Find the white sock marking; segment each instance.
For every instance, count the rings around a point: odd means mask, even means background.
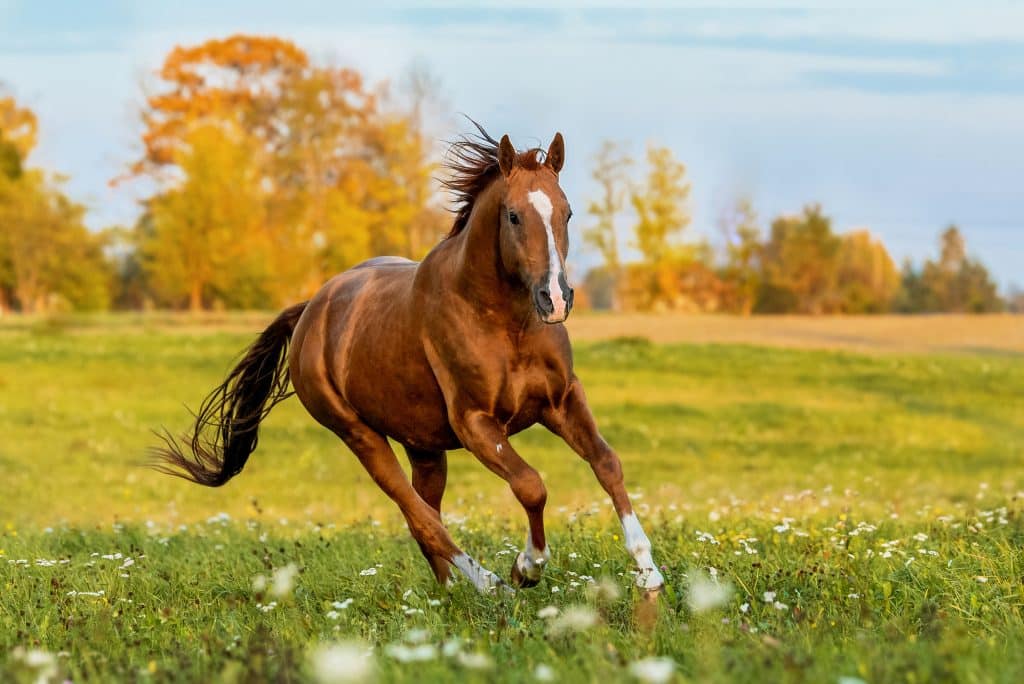
[[[564,271],[564,265],[556,246],[551,220],[553,211],[553,205],[547,194],[540,190],[534,190],[527,194],[528,199],[540,216],[544,224],[547,234],[547,243],[549,256],[548,287],[554,307],[552,318],[564,320],[567,315],[567,305],[562,295],[562,290],[558,278]]]
[[[529,532],[526,539],[525,550],[518,555],[516,559],[516,566],[520,573],[526,578],[533,581],[539,580],[543,572],[544,567],[550,558],[550,552],[548,548],[538,549],[533,544],[532,536]]]
[[[497,587],[503,585],[502,580],[494,573],[484,568],[475,560],[467,554],[463,553],[452,559],[453,564],[471,581],[478,591],[482,593],[487,593],[493,590]]]
[[[651,552],[651,544],[634,513],[629,513],[621,519],[624,532],[626,548],[635,559],[639,569],[639,574],[636,581],[637,585],[645,589],[656,589],[664,586],[664,579],[654,563]]]

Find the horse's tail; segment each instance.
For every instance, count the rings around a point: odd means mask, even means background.
[[[165,430],[159,435],[165,444],[153,450],[155,469],[207,486],[218,487],[240,472],[257,445],[259,424],[274,406],[290,396],[287,350],[295,327],[308,302],[288,307],[266,328],[223,382],[206,397],[195,416],[195,424],[191,432],[178,439]]]

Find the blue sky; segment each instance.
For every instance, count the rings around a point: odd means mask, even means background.
[[[864,226],[883,238],[896,259],[931,256],[939,229],[953,221],[964,229],[970,250],[989,264],[1003,285],[1024,282],[1024,5],[989,3],[982,12],[937,2],[904,5],[902,9],[816,7],[701,9],[666,3],[647,9],[571,3],[556,9],[537,9],[515,3],[313,3],[199,2],[185,0],[172,3],[0,1],[0,83],[40,115],[40,145],[32,162],[70,175],[69,192],[90,207],[90,226],[132,222],[142,188],[107,187],[138,153],[138,113],[143,88],[170,48],[236,32],[271,33],[291,38],[318,59],[357,67],[373,80],[396,79],[414,62],[424,63],[440,78],[451,109],[473,116],[495,134],[508,132],[520,146],[547,142],[556,129],[567,136],[567,165],[562,182],[583,223],[582,207],[594,191],[589,179],[590,159],[603,138],[627,141],[639,157],[647,141],[669,145],[690,170],[694,230],[714,237],[716,218],[739,194],[750,195],[764,220],[819,201],[841,231]]]

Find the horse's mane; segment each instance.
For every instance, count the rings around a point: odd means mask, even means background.
[[[453,209],[455,217],[452,227],[446,237],[452,237],[460,233],[467,225],[475,200],[500,173],[498,158],[499,142],[493,139],[481,125],[470,118],[479,133],[462,136],[450,144],[443,166],[448,171],[448,177],[441,180],[441,185],[453,193],[455,202]],[[538,170],[542,166],[541,156],[544,152],[539,148],[532,148],[518,153],[516,164],[529,170]]]

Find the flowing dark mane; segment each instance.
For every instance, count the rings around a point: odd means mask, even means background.
[[[443,166],[448,172],[448,177],[441,180],[442,186],[453,193],[455,202],[454,208],[455,218],[451,229],[446,237],[452,237],[460,233],[467,225],[475,200],[499,174],[498,153],[499,142],[493,139],[482,126],[473,119],[469,119],[479,133],[466,135],[452,142],[447,153]],[[518,153],[516,164],[529,170],[536,170],[542,163],[543,149],[533,148]]]

